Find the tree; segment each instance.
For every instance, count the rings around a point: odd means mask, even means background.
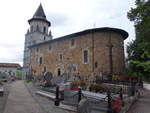
[[[21,70],[17,70],[16,72],[16,76],[20,79],[22,79],[22,71]]]
[[[128,44],[127,46],[128,60],[128,64],[129,74],[131,74],[135,76],[140,76],[145,78],[150,79],[150,0],[145,1],[143,0],[136,0],[136,8],[131,8],[127,15],[131,22],[132,21],[133,21],[135,26],[136,39]]]

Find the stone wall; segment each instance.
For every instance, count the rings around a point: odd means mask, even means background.
[[[110,70],[109,65],[110,65],[109,56],[109,49],[108,47],[110,43],[113,45],[112,53],[113,65],[113,73],[118,74],[123,74],[125,70],[124,53],[124,39],[122,35],[116,32],[110,31],[111,32],[102,31],[98,32],[94,32],[94,33],[90,32],[86,34],[82,34],[78,36],[61,40],[51,42],[32,47],[31,50],[31,58],[30,69],[33,75],[41,75],[44,71],[48,71],[53,73],[54,75],[58,75],[58,69],[59,67],[61,71],[61,75],[64,72],[68,72],[68,66],[69,62],[71,62],[76,66],[76,70],[74,70],[74,74],[83,76],[88,77],[94,74],[95,75],[100,75],[100,73],[105,76],[109,74]],[[88,63],[84,64],[83,59],[83,53],[84,49],[88,51]],[[42,64],[39,64],[39,58],[42,57]],[[74,40],[74,44],[75,45],[71,46],[71,41]]]

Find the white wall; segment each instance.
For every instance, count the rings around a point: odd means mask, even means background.
[[[7,75],[11,75],[16,76],[16,74],[17,68],[11,67],[0,67],[0,72],[2,73],[6,73]]]

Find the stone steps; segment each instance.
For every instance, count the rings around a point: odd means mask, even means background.
[[[54,101],[55,99],[55,95],[53,93],[49,93],[48,91],[48,93],[43,91],[36,91],[36,94],[41,96],[45,97]]]
[[[76,106],[72,106],[60,103],[59,108],[63,108],[62,109],[70,111],[75,112],[77,111],[77,107]]]
[[[3,96],[4,94],[4,88],[2,87],[0,87],[0,96]]]

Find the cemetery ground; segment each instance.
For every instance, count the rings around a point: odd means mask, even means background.
[[[25,85],[27,83],[23,82],[25,81],[19,80],[12,83],[11,84],[11,85],[8,98],[6,104],[2,103],[1,102],[3,101],[0,101],[0,105],[5,105],[5,110],[3,109],[0,109],[0,113],[72,113],[61,109],[58,109],[58,108],[54,106],[54,102],[51,101],[46,98],[41,97],[37,95],[36,96],[34,92],[35,90],[31,84],[27,84],[27,88]],[[3,108],[4,108],[4,106],[2,106]]]
[[[4,84],[5,90],[4,96],[2,97],[0,97],[0,113],[76,113],[71,111],[66,110],[54,105],[54,101],[39,95],[35,94],[39,89],[35,87],[33,83],[32,82],[26,83],[26,82],[22,80],[18,80],[16,81],[8,84]],[[139,99],[139,100],[134,103],[127,113],[150,113],[149,104],[150,106],[150,85],[148,84],[144,84],[145,89],[142,91],[142,95]],[[91,112],[94,113],[102,113],[100,112]],[[149,92],[148,90],[149,88]],[[105,113],[104,111],[103,113]]]

